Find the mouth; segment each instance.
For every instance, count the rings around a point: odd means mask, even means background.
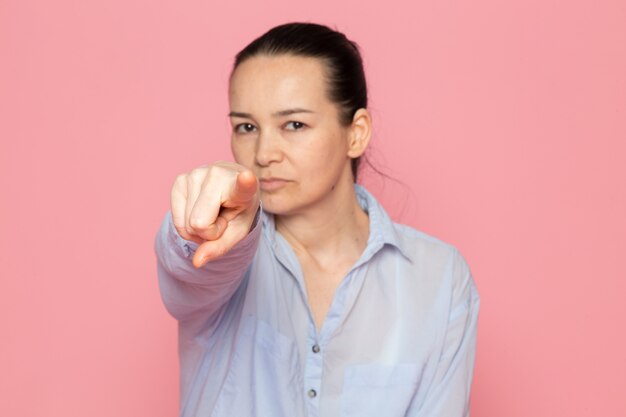
[[[274,191],[279,189],[285,186],[289,181],[281,178],[268,177],[268,178],[259,178],[260,188],[263,191]]]

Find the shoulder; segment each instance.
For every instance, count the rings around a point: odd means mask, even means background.
[[[402,249],[410,253],[416,250],[423,251],[427,251],[431,253],[451,253],[457,250],[455,246],[450,243],[416,228],[402,223],[393,222],[392,225],[398,239],[398,242]]]
[[[423,245],[433,249],[450,250],[456,249],[453,245],[443,240],[425,232],[405,224],[393,222],[393,227],[396,232],[402,241],[410,245]]]
[[[396,234],[398,245],[404,255],[413,263],[446,269],[450,269],[450,272],[464,270],[469,271],[468,265],[465,259],[456,246],[449,242],[408,225],[400,223],[393,222],[392,226]]]
[[[456,246],[439,238],[404,224],[393,223],[397,238],[398,245],[406,261],[406,271],[410,271],[412,276],[420,278],[415,280],[429,288],[436,289],[435,293],[449,294],[453,299],[466,306],[473,299],[479,300],[478,293],[469,264]],[[424,287],[419,287],[422,292]]]

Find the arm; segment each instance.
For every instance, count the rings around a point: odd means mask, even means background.
[[[436,371],[423,403],[417,414],[420,417],[469,417],[470,395],[475,358],[477,324],[480,302],[479,296],[468,266],[461,254],[455,249],[453,273],[453,289],[449,316],[443,346]]]
[[[228,301],[240,284],[257,248],[262,225],[260,218],[262,209],[259,207],[249,233],[230,250],[220,257],[208,262],[201,267],[196,269],[192,263],[193,256],[199,245],[195,242],[183,239],[174,226],[171,211],[167,213],[155,238],[154,247],[157,258],[157,270],[161,297],[168,312],[178,320],[185,320],[200,314],[207,316],[214,314]]]

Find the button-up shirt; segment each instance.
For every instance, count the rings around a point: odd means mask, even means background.
[[[274,217],[260,207],[251,231],[226,254],[196,269],[190,261],[199,244],[181,238],[172,222],[171,211],[166,214],[155,240],[159,285],[165,307],[178,322],[180,373],[180,417],[214,416],[321,417],[372,416],[467,417],[475,356],[479,296],[467,263],[455,247],[416,229],[393,222],[379,203],[364,187],[355,184],[358,203],[369,215],[369,236],[365,250],[337,287],[331,306],[319,331],[313,318],[299,261],[288,242],[275,229]]]

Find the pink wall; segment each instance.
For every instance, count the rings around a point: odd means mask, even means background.
[[[1,0],[0,15],[0,416],[174,416],[177,408],[176,326],[160,303],[152,240],[169,203],[169,189],[176,174],[216,159],[229,158],[226,81],[235,52],[273,25],[294,20],[311,20],[335,26],[362,45],[369,80],[375,132],[372,155],[379,167],[405,183],[408,191],[393,182],[369,182],[397,219],[455,244],[469,260],[482,298],[472,412],[474,417],[626,416],[626,319],[624,254],[626,247],[626,9],[625,1],[457,1],[385,2],[385,7],[358,1],[317,1],[299,5],[291,1],[225,3],[134,0],[82,1]]]

